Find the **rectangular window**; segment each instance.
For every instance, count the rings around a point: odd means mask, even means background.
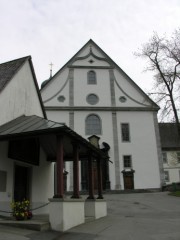
[[[132,168],[132,160],[130,155],[124,155],[123,158],[124,168]]]
[[[129,142],[130,141],[130,137],[129,124],[127,123],[122,123],[121,125],[122,139],[123,142]]]
[[[163,163],[167,163],[167,153],[166,152],[162,152],[162,155]]]
[[[169,182],[169,172],[168,171],[164,171],[164,176],[165,182]]]
[[[180,163],[180,152],[175,153],[177,154],[177,162]]]

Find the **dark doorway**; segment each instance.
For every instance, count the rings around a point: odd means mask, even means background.
[[[22,201],[24,199],[29,199],[29,170],[31,170],[27,167],[22,166],[18,165],[15,165],[15,169],[14,186],[14,201]]]
[[[124,181],[124,189],[126,190],[130,189],[134,189],[134,175],[133,171],[131,172],[125,172],[123,173]]]

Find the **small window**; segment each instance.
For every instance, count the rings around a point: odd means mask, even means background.
[[[123,103],[127,101],[126,97],[122,96],[119,98],[119,100],[122,104]]]
[[[61,95],[62,96],[60,96],[57,98],[59,102],[64,102],[65,101],[65,97]]]
[[[122,139],[123,142],[129,142],[130,140],[129,125],[128,123],[125,123],[121,124]]]
[[[167,163],[167,153],[166,152],[162,152],[162,155],[163,163]]]
[[[89,71],[87,75],[87,81],[88,79],[87,83],[90,84],[97,84],[96,77],[96,73],[93,71]]]
[[[164,171],[164,176],[165,182],[169,182],[169,172],[168,171]]]
[[[99,117],[97,115],[93,114],[91,115],[89,115],[86,119],[85,125],[86,131],[86,135],[101,134],[101,121]]]
[[[123,159],[124,168],[132,168],[132,164],[131,157],[130,155],[125,155],[124,154]]]
[[[98,103],[99,99],[97,95],[93,94],[89,94],[86,99],[89,104],[94,105]]]
[[[175,153],[177,154],[177,162],[180,163],[180,152]]]

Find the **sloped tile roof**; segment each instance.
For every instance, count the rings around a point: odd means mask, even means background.
[[[177,128],[175,123],[159,123],[159,129],[160,133],[161,145],[162,149],[180,149],[180,141],[178,139],[178,135]]]
[[[0,92],[4,89],[7,84],[17,72],[20,68],[25,62],[26,60],[30,58],[30,56],[26,56],[28,57],[25,57],[18,59],[7,62],[0,64]]]
[[[65,125],[65,124],[55,122],[35,115],[29,116],[27,116],[23,115],[5,124],[0,126],[0,141],[9,140],[13,138],[14,137],[22,137],[39,136],[43,134],[59,134],[61,133],[67,136],[73,140],[78,142],[83,145],[100,155],[104,158],[107,158],[106,154],[105,154],[99,149],[94,146],[88,141]],[[47,138],[46,141],[52,141]]]
[[[30,116],[26,116],[24,115],[22,116],[17,118],[1,126],[0,127],[0,137],[6,135],[10,135],[26,133],[34,132],[56,128],[60,128],[64,126],[65,128],[65,125],[63,124],[54,122],[40,117],[35,115]]]

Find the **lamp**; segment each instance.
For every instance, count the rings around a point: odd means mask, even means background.
[[[91,144],[98,148],[99,148],[99,143],[100,137],[96,136],[97,135],[93,135],[88,138],[88,139]]]

